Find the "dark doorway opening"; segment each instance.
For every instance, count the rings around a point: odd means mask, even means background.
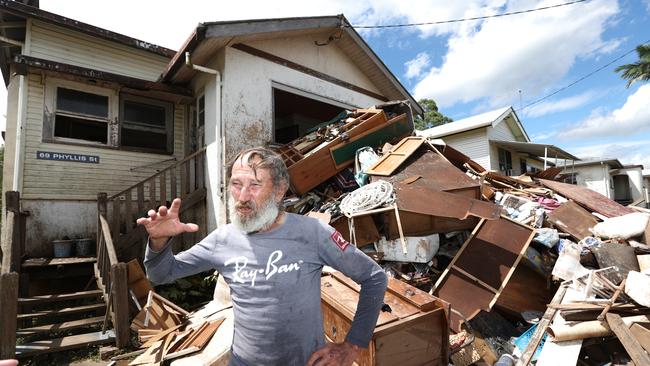
[[[335,117],[344,110],[344,108],[278,89],[273,88],[274,112],[274,142],[284,144],[305,135],[311,129],[319,124],[330,120]]]

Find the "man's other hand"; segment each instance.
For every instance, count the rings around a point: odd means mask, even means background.
[[[187,232],[195,232],[199,229],[198,225],[191,223],[184,223],[180,222],[179,215],[181,204],[181,198],[175,198],[172,203],[169,209],[165,206],[160,206],[157,212],[152,209],[147,212],[148,217],[138,218],[135,223],[144,226],[150,238],[150,243],[151,249],[158,251],[162,249],[169,238]]]
[[[341,343],[328,343],[323,347],[314,352],[305,366],[351,366],[358,354],[360,349],[357,345],[347,342]]]

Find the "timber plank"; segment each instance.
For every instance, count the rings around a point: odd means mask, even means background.
[[[55,324],[50,324],[20,329],[16,331],[17,336],[21,337],[28,336],[45,333],[60,331],[65,331],[73,329],[81,328],[87,326],[93,325],[100,324],[104,321],[104,316],[88,318],[66,322]]]
[[[95,304],[76,307],[72,307],[55,310],[46,310],[33,313],[24,314],[20,314],[16,317],[20,320],[36,318],[41,318],[53,315],[59,315],[80,313],[92,311],[105,310],[106,306],[103,302],[100,304]]]
[[[619,315],[608,313],[606,316],[607,322],[612,331],[614,332],[625,349],[636,365],[650,365],[650,358],[624,322]]]
[[[71,293],[60,294],[46,295],[42,295],[34,296],[26,298],[18,298],[18,305],[33,305],[51,302],[62,301],[76,299],[98,297],[103,295],[102,290],[92,290],[88,291],[84,291]]]
[[[67,258],[32,258],[25,260],[22,264],[22,268],[54,266],[73,264],[93,263],[96,262],[96,258],[92,257],[69,257]]]
[[[113,342],[115,336],[112,330],[110,330],[105,333],[97,332],[68,336],[56,339],[35,341],[27,344],[20,345],[16,347],[16,357],[21,358],[30,357],[35,355],[49,353],[78,348],[83,348],[94,345]]]

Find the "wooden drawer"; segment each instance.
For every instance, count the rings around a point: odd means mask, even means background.
[[[389,279],[389,285],[383,301],[391,308],[391,312],[381,311],[369,348],[363,350],[355,363],[360,366],[383,366],[448,365],[448,328],[447,317],[448,305],[441,300],[418,289],[395,279]],[[324,330],[327,338],[335,342],[343,342],[351,324],[356,308],[360,286],[339,272],[321,277],[321,304],[323,312]]]

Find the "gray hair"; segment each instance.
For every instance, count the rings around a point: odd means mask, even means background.
[[[229,165],[227,173],[229,178],[232,174],[232,168],[237,161],[241,161],[243,163],[242,159],[248,155],[246,162],[251,168],[257,178],[257,169],[267,169],[271,175],[272,181],[274,186],[279,187],[286,184],[287,189],[290,181],[288,170],[282,158],[277,153],[270,149],[263,147],[255,147],[244,150],[237,155]],[[260,159],[257,163],[253,163],[255,156]]]

